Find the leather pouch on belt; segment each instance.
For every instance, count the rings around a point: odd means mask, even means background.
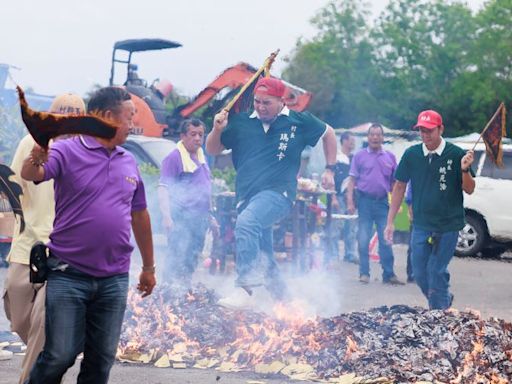
[[[48,271],[48,267],[47,263],[49,255],[49,249],[45,244],[41,242],[37,242],[32,248],[30,254],[30,283],[44,283],[47,279]]]

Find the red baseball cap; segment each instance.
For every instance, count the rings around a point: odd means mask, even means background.
[[[418,116],[417,123],[413,128],[423,127],[428,129],[432,129],[436,127],[443,125],[442,119],[441,115],[437,112],[433,110],[426,110],[421,112]]]
[[[277,97],[283,97],[285,93],[285,86],[281,80],[276,78],[267,77],[263,77],[258,80],[254,89],[254,93],[257,93]]]

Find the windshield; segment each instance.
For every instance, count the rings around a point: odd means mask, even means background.
[[[143,147],[146,152],[152,157],[156,164],[161,165],[163,160],[177,145],[172,141],[163,139],[158,141],[144,142],[140,143],[141,147]]]

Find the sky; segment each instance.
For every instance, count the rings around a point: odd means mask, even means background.
[[[279,48],[280,53],[271,71],[278,76],[286,64],[284,58],[291,53],[299,38],[312,38],[316,32],[310,21],[319,9],[327,4],[329,0],[146,0],[140,1],[126,0],[0,0],[0,62],[18,67],[13,73],[14,80],[23,87],[32,87],[37,93],[52,95],[71,91],[83,95],[95,84],[108,85],[113,45],[116,41],[135,38],[162,38],[182,43],[181,48],[158,51],[134,53],[131,60],[139,66],[139,76],[150,83],[157,78],[169,80],[182,95],[194,96],[226,69],[242,60],[258,68],[270,53]],[[387,0],[370,0],[375,16],[386,6]],[[117,66],[117,84],[125,80],[125,68]],[[476,10],[484,0],[467,0],[470,6]]]

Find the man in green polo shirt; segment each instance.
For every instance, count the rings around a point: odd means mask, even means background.
[[[225,148],[232,149],[233,164],[237,172],[236,187],[238,216],[235,229],[236,249],[236,265],[238,276],[235,284],[251,294],[253,287],[265,285],[275,299],[281,300],[287,296],[286,286],[281,276],[273,255],[272,242],[272,225],[285,217],[289,212],[295,199],[301,154],[307,145],[314,146],[322,137],[327,167],[322,176],[323,188],[333,189],[334,185],[333,170],[336,160],[336,139],[333,129],[308,112],[300,113],[287,109],[283,99],[286,86],[277,78],[261,78],[255,86],[253,103],[254,113],[230,114],[228,123],[228,114],[225,110],[215,115],[213,128],[206,141],[206,149],[212,155],[217,155]]]
[[[454,297],[449,291],[449,281],[450,277],[447,267],[454,253],[459,231],[464,225],[463,191],[470,194],[474,191],[475,185],[471,169],[473,161],[473,151],[466,152],[457,146],[442,139],[444,128],[441,115],[433,110],[427,110],[420,113],[415,128],[419,129],[423,143],[415,145],[406,150],[398,166],[395,177],[396,181],[392,194],[392,199],[385,231],[386,240],[391,243],[394,229],[393,223],[402,201],[408,180],[411,180],[412,192],[413,226],[411,243],[412,251],[412,263],[414,278],[428,300],[430,309],[445,309],[450,307]]]

